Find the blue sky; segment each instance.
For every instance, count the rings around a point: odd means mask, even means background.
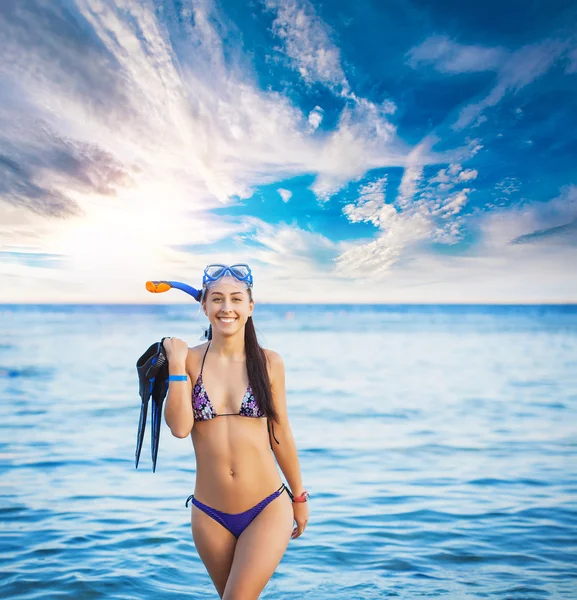
[[[204,265],[211,262],[247,262],[253,267],[257,300],[275,302],[577,302],[577,118],[577,9],[571,2],[454,2],[261,0],[233,1],[28,0],[0,4],[0,89],[0,250],[1,302],[187,302],[176,292],[155,298],[143,289],[147,279],[175,279],[199,285]]]

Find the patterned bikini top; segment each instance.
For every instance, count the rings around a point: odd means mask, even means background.
[[[194,386],[192,396],[192,402],[194,418],[195,421],[206,421],[221,416],[242,416],[247,417],[260,418],[265,416],[264,412],[259,407],[250,385],[250,383],[243,397],[240,409],[238,413],[231,413],[217,414],[208,396],[203,384],[202,373],[207,352],[210,346],[209,342],[203,358],[201,370]]]

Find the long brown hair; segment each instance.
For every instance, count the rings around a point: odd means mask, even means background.
[[[274,422],[278,422],[278,414],[273,405],[271,384],[267,368],[267,364],[268,360],[263,348],[259,344],[252,316],[249,316],[245,325],[245,345],[246,363],[248,376],[255,398],[261,409],[265,414],[267,418],[267,426],[269,434],[269,442],[272,426],[272,435],[277,444],[281,444],[274,435]],[[247,288],[249,294],[249,298],[252,302],[252,292],[251,288]]]

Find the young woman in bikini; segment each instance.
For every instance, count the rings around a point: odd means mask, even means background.
[[[197,465],[195,493],[190,496],[192,534],[196,548],[222,600],[256,600],[279,564],[290,540],[302,535],[308,521],[308,494],[303,486],[295,443],[288,419],[283,361],[278,353],[259,347],[253,322],[252,274],[248,265],[208,265],[204,273],[202,307],[211,324],[212,340],[190,349],[185,342],[176,338],[165,338],[164,343],[169,363],[169,389],[165,412],[165,419],[173,435],[180,438],[192,436]],[[288,488],[282,483],[275,461],[275,457],[288,483]]]

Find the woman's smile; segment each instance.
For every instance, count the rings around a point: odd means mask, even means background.
[[[226,324],[231,323],[237,320],[237,317],[218,317],[218,318],[221,322]]]

